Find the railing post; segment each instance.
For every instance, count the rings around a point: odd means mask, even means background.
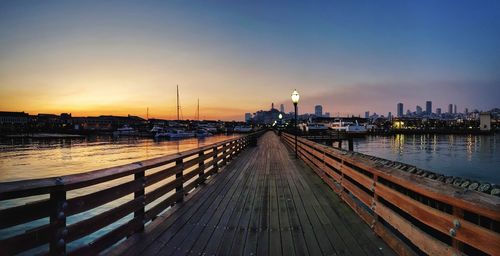
[[[134,192],[134,199],[141,198],[142,196],[142,198],[141,202],[142,206],[141,208],[134,212],[134,218],[138,219],[142,224],[141,227],[135,232],[141,232],[144,230],[145,204],[145,197],[144,199],[145,191],[145,172],[144,170],[134,174],[134,177],[135,181],[139,181],[141,183],[141,187],[138,191]]]
[[[223,149],[222,152],[223,159],[222,160],[222,165],[226,165],[227,161],[226,157],[228,157],[223,155],[230,149],[227,148],[225,149]],[[224,143],[223,148],[226,147],[226,143],[225,145]]]
[[[200,170],[199,176],[200,184],[204,183],[206,179],[205,176],[205,166],[204,151],[201,151],[198,155],[199,159],[201,160],[198,165],[198,166]]]
[[[234,154],[236,149],[235,146],[235,141],[231,141],[230,143],[229,152],[229,156],[228,160],[231,161],[233,158],[233,154]]]
[[[50,193],[51,209],[50,220],[50,224],[52,228],[52,236],[50,240],[49,250],[51,255],[66,255],[66,242],[65,240],[68,232],[66,228],[66,215],[65,211],[68,205],[66,198],[66,191],[62,190],[55,190]]]
[[[218,152],[217,146],[213,148],[214,155],[213,158],[214,163],[213,164],[214,173],[217,173],[219,168],[218,169],[218,165],[217,161],[218,162],[217,158]]]
[[[177,200],[176,202],[178,203],[182,202],[184,197],[183,186],[183,164],[183,159],[178,159],[180,160],[176,160],[176,166],[179,168],[177,173],[176,174],[176,180],[180,180],[181,181],[179,185],[176,188],[176,193],[181,195]]]
[[[459,230],[461,225],[461,221],[463,218],[464,214],[463,210],[455,206],[452,207],[453,215],[455,218],[453,221],[453,228],[452,226],[449,232],[452,239],[452,246],[454,249],[456,254],[460,256],[460,253],[463,249],[463,243],[456,239],[456,235]]]

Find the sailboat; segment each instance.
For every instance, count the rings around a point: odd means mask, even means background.
[[[174,139],[191,138],[195,136],[195,133],[193,132],[186,131],[182,128],[170,128],[172,129],[167,129],[162,131],[158,131],[155,135],[155,138],[160,138],[165,137],[170,139]],[[180,121],[179,112],[180,114],[179,95],[179,88],[177,84],[177,121]]]

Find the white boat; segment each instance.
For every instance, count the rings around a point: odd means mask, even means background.
[[[150,131],[151,133],[155,133],[155,134],[159,132],[163,132],[164,128],[162,126],[154,125],[152,129]]]
[[[159,138],[164,137],[171,139],[172,139],[191,138],[195,136],[195,133],[193,132],[188,132],[183,130],[175,129],[171,129],[173,130],[168,130],[164,132],[160,132],[156,133],[155,138]]]
[[[339,131],[344,132],[351,134],[355,134],[362,135],[367,133],[367,130],[365,126],[363,126],[359,125],[358,121],[354,122],[344,122],[341,120],[339,120],[332,123],[331,124],[329,128],[335,131]]]
[[[134,129],[126,125],[121,128],[119,128],[115,131],[113,133],[114,136],[132,136],[137,135],[137,131]]]
[[[233,130],[234,132],[247,133],[252,131],[252,127],[248,126],[235,126]]]
[[[326,124],[318,123],[308,123],[305,127],[305,131],[309,132],[320,131],[324,131],[328,130],[328,126]]]

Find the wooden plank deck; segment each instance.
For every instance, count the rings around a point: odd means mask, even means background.
[[[108,253],[118,255],[289,255],[394,255],[393,251],[344,203],[331,190],[313,171],[299,160],[294,159],[292,154],[274,133],[268,132],[259,139],[258,146],[244,151],[212,179],[181,203],[175,206],[164,216],[158,218],[141,233],[130,238]]]

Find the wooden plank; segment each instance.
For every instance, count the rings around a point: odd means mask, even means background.
[[[69,216],[83,212],[92,209],[130,194],[142,189],[142,185],[143,181],[139,180],[132,180],[119,185],[118,185],[89,194],[73,198],[67,200],[68,204],[67,212],[67,216]]]
[[[36,247],[48,243],[51,237],[51,226],[47,224],[25,232],[21,234],[6,238],[7,239],[0,240],[0,253],[7,255],[14,255],[19,253]]]
[[[249,171],[249,167],[253,162],[256,155],[255,150],[247,153],[245,157],[240,157],[232,163],[243,162],[247,162],[240,172],[244,174],[244,183],[237,187],[235,193],[239,195],[229,202],[229,203],[220,219],[219,223],[204,247],[204,251],[203,253],[211,255],[216,254],[218,250],[223,243],[231,243],[233,237],[227,234],[235,228],[236,224],[233,224],[238,220],[242,205],[246,199],[250,192],[250,188],[248,185],[255,176],[255,172]]]
[[[492,255],[496,255],[500,254],[500,234],[469,222],[462,218],[458,218],[423,204],[407,196],[401,194],[377,182],[376,189],[376,193],[381,197],[395,205],[413,217],[441,232],[444,234],[449,235],[449,230],[454,227],[453,221],[457,219],[460,223],[460,226],[457,230],[455,238],[480,250]]]
[[[198,222],[197,226],[202,227],[202,230],[198,233],[193,232],[181,246],[181,251],[188,251],[192,254],[202,254],[210,239],[216,230],[223,230],[225,226],[225,221],[228,220],[233,208],[231,205],[242,194],[238,192],[246,182],[251,173],[242,171],[249,163],[248,161],[239,161],[230,166],[231,172],[235,172],[238,177],[236,181],[232,182],[230,190],[224,194],[224,198],[223,200],[214,213],[207,222]]]
[[[74,256],[83,255],[97,255],[98,253],[111,246],[123,238],[131,235],[138,229],[143,225],[142,220],[135,218],[128,222],[116,228],[86,245],[78,248],[69,253],[69,255],[76,255]]]
[[[48,217],[50,213],[50,200],[48,199],[28,203],[23,205],[12,207],[0,210],[0,229],[3,229],[35,220],[43,218]]]
[[[70,242],[85,236],[113,223],[131,213],[143,207],[142,202],[144,198],[143,196],[134,199],[114,208],[87,219],[85,219],[68,226],[67,229],[68,229],[67,242]]]
[[[455,252],[451,247],[434,238],[422,231],[406,220],[393,211],[381,204],[378,204],[375,209],[375,212],[388,223],[396,229],[406,237],[411,238],[411,242],[421,250],[426,253],[430,255],[450,255]]]

